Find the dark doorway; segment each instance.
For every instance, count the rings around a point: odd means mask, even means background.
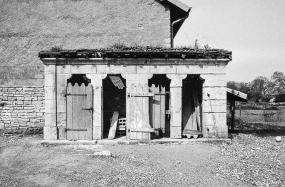
[[[188,137],[200,135],[202,134],[202,110],[201,106],[202,102],[202,86],[203,82],[199,75],[189,75],[183,80],[182,95],[182,135]]]
[[[161,137],[170,137],[170,122],[169,103],[169,99],[170,81],[166,76],[165,74],[154,74],[152,78],[149,80],[148,84],[150,91],[150,92],[154,93],[154,97],[150,97],[149,102],[150,112],[149,117],[150,115],[150,123],[151,127],[155,129],[155,136],[156,138]]]
[[[118,118],[121,119],[126,117],[126,80],[122,78],[123,77],[119,74],[109,74],[103,81],[103,138],[107,138],[109,133],[111,123],[114,112],[118,112],[119,115]],[[125,135],[124,131],[123,133],[120,133],[121,135]],[[118,134],[116,130],[116,132],[116,137]]]

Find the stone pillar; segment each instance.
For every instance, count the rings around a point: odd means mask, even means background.
[[[57,66],[57,77],[56,75],[57,81],[57,119],[58,135],[58,139],[66,139],[66,132],[67,110],[66,106],[67,106],[66,100],[67,98],[66,94],[67,88],[67,80],[72,77],[72,75],[69,71],[65,71],[66,69],[66,67],[61,66]]]
[[[228,131],[226,115],[227,99],[226,78],[226,74],[201,74],[201,78],[205,80],[203,85],[202,106],[202,118],[203,136],[209,138],[213,137],[214,138],[228,138]]]
[[[102,91],[103,93],[102,86],[102,80],[107,77],[107,74],[86,74],[87,78],[91,79],[91,83],[93,87],[93,139],[102,139],[103,137],[103,102]]]
[[[56,66],[54,65],[45,65],[44,69],[45,71],[45,118],[44,135],[44,139],[49,140],[54,140],[58,139],[57,134],[56,112]]]
[[[126,135],[127,139],[130,139],[130,134],[128,129],[130,128],[130,119],[129,115],[130,107],[130,101],[127,94],[128,93],[130,92],[130,88],[133,83],[136,86],[140,84],[143,86],[146,84],[148,84],[148,80],[154,75],[152,74],[121,74],[124,79],[126,79],[126,121],[127,127],[126,125],[127,130]]]
[[[182,80],[186,78],[187,76],[187,74],[167,74],[167,76],[170,80],[171,78],[170,89],[170,102],[171,104],[170,109],[171,113],[170,130],[170,138],[182,138]]]

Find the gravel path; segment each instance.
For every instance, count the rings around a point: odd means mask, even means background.
[[[226,156],[232,159],[230,161],[222,162],[218,163],[218,166],[215,172],[220,175],[229,179],[235,178],[252,185],[257,186],[261,186],[280,187],[285,186],[285,136],[282,137],[283,141],[281,142],[275,142],[275,135],[266,135],[262,136],[245,134],[241,134],[234,137],[231,145],[224,144],[220,146],[221,151],[219,152],[221,156]]]
[[[14,138],[6,139],[5,141],[1,138],[0,149],[0,186],[74,186],[178,186],[238,186],[242,187],[251,185],[241,181],[236,178],[226,178],[216,171],[220,168],[219,163],[227,163],[231,161],[231,158],[219,155],[220,149],[219,145],[202,143],[189,144],[135,145],[126,145],[104,146],[96,145],[92,147],[84,146],[52,146],[44,147],[39,144],[41,138],[37,137],[25,137],[20,139]],[[83,155],[100,151],[109,150],[113,156],[89,156]]]

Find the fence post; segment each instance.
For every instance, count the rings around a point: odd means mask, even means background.
[[[236,101],[232,100],[230,102],[231,116],[232,114],[231,119],[231,131],[234,131],[234,120],[235,116],[234,118],[235,114],[235,102]]]

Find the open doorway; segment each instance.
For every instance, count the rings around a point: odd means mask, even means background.
[[[149,108],[150,124],[152,128],[154,128],[155,132],[154,136],[151,138],[170,137],[170,120],[169,103],[170,81],[166,76],[166,74],[154,74],[152,78],[149,80],[148,84],[150,91],[150,92],[154,93],[154,97],[150,97],[149,104]]]
[[[202,135],[202,106],[201,108],[202,102],[202,86],[203,82],[199,75],[189,75],[183,80],[182,95],[182,136],[185,137],[192,138],[190,137],[196,138]]]
[[[110,138],[109,131],[110,133],[110,128],[112,125],[116,125],[116,127],[111,128],[112,132],[111,133],[115,138],[123,136],[127,135],[126,134],[126,128],[125,124],[126,112],[126,80],[122,78],[123,77],[119,74],[109,74],[103,81],[103,138]]]

